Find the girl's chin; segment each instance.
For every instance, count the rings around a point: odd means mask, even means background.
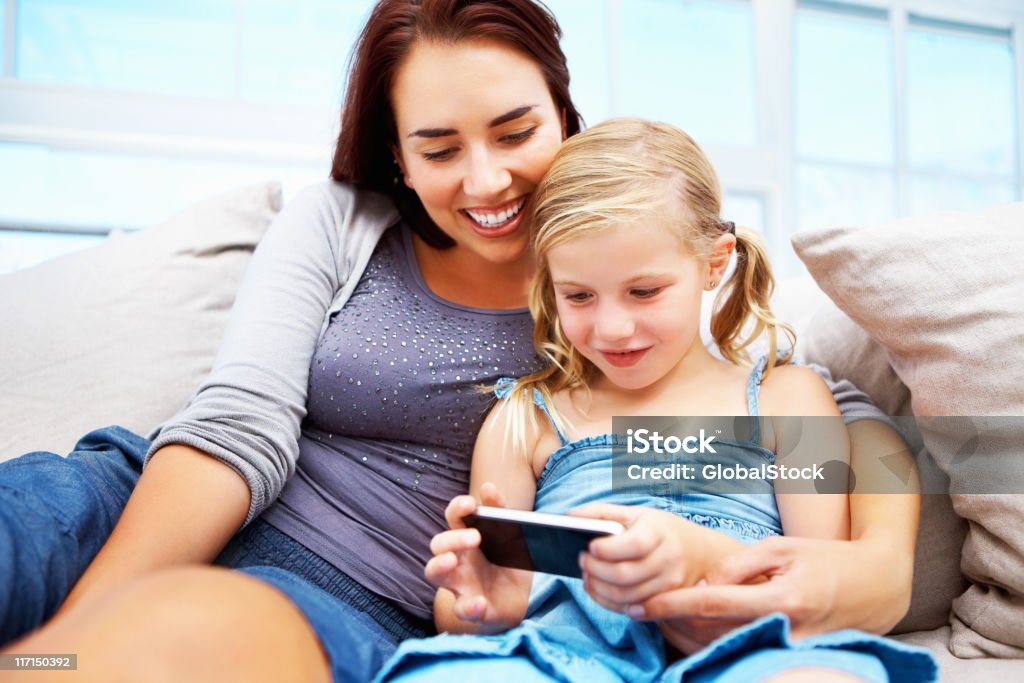
[[[618,368],[605,363],[596,364],[604,377],[604,381],[609,385],[625,391],[636,391],[645,389],[656,383],[660,378],[649,372],[639,372],[634,369],[624,368]]]

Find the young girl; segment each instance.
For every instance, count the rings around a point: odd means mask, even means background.
[[[934,679],[935,667],[928,653],[856,631],[841,632],[790,643],[784,616],[771,617],[739,629],[665,671],[665,644],[657,625],[636,621],[596,603],[621,611],[660,592],[698,583],[714,561],[755,539],[782,534],[841,540],[849,537],[848,495],[773,494],[772,481],[752,482],[744,494],[672,493],[611,489],[612,449],[625,439],[611,431],[613,415],[662,415],[839,416],[830,392],[812,371],[786,364],[777,347],[778,333],[789,330],[774,319],[767,304],[774,281],[757,235],[719,220],[720,189],[709,161],[688,135],[669,125],[625,119],[606,122],[565,142],[537,190],[530,211],[537,268],[530,294],[535,346],[550,364],[538,373],[498,383],[499,406],[489,414],[474,449],[470,491],[485,504],[616,519],[627,526],[623,534],[594,541],[581,559],[584,581],[493,566],[480,554],[480,533],[464,526],[462,518],[476,509],[475,497],[453,498],[446,513],[451,529],[434,537],[425,574],[439,588],[434,605],[438,630],[456,634],[405,643],[380,677],[453,679],[462,676],[524,680],[637,681],[699,677],[746,680],[799,668],[817,680],[885,680],[897,672],[900,681]],[[755,467],[805,447],[796,433],[761,419],[748,441],[715,441],[719,462]],[[735,249],[738,262],[711,325],[725,361],[712,357],[698,334],[702,293],[719,287]],[[849,448],[841,420],[835,419],[814,444],[831,444],[831,453],[815,453],[817,459],[847,461]],[[763,332],[769,340],[768,354],[749,368],[745,348]],[[670,642],[689,655],[699,646],[669,632]]]

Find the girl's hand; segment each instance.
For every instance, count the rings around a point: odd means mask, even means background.
[[[483,555],[480,549],[481,538],[479,530],[466,527],[463,518],[476,511],[477,502],[472,496],[464,495],[453,498],[446,509],[446,518],[450,529],[434,536],[429,547],[434,556],[425,566],[425,577],[433,584],[454,594],[454,602],[448,603],[456,619],[478,625],[477,632],[499,632],[519,624],[525,615],[532,575],[528,572],[492,565]],[[480,489],[481,504],[498,507],[505,507],[505,500],[494,484],[486,483]]]
[[[693,585],[704,576],[706,560],[702,538],[708,533],[714,533],[668,512],[640,506],[623,506],[599,503],[586,506],[570,513],[575,516],[614,520],[626,526],[624,533],[594,540],[589,544],[589,552],[583,553],[580,558],[586,589],[596,602],[609,609],[622,612],[630,605],[641,603],[657,595],[680,587]]]

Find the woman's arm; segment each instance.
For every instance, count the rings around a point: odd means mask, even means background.
[[[275,219],[253,255],[237,295],[213,369],[186,408],[162,427],[151,447],[144,470],[110,538],[70,594],[68,607],[142,574],[175,564],[211,561],[234,533],[271,503],[294,470],[311,360],[327,311],[339,288],[358,280],[358,261],[369,254],[394,208],[378,207],[350,187],[326,182],[298,194]]]
[[[173,445],[161,449],[155,454],[141,476],[111,536],[75,586],[58,612],[58,616],[89,600],[146,573],[167,566],[189,563],[207,563],[212,561],[241,524],[249,507],[249,489],[244,480],[226,465],[200,451],[187,446]]]
[[[352,290],[394,210],[385,199],[338,183],[323,183],[304,190],[285,206],[260,242],[251,259],[233,305],[213,368],[185,409],[159,429],[148,456],[167,445],[183,443],[225,462],[249,483],[251,496],[245,524],[252,520],[276,499],[295,466],[302,421],[306,415],[308,382],[312,359],[334,298]]]

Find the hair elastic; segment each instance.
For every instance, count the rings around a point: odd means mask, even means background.
[[[736,227],[734,222],[730,221],[726,221],[722,223],[723,230],[735,236],[736,232]]]

